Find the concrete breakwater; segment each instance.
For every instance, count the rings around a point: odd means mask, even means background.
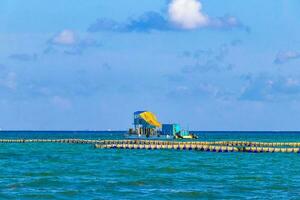
[[[183,141],[151,140],[98,140],[76,139],[0,139],[0,143],[61,143],[84,144],[92,144],[95,148],[104,149],[141,149],[154,150],[159,149],[188,150],[208,151],[215,152],[251,152],[256,153],[265,152],[274,153],[272,152],[285,153],[300,153],[300,148],[300,143],[294,142],[278,142],[274,143],[270,142],[262,142],[240,141]]]

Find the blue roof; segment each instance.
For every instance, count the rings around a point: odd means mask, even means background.
[[[147,111],[135,111],[134,114],[135,115],[145,112]]]

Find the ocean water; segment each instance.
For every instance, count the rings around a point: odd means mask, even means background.
[[[89,144],[24,143],[23,143],[18,144],[0,144],[0,199],[137,199],[141,198],[148,199],[289,199],[300,199],[300,154],[266,153],[221,153],[190,151],[158,150],[133,150],[95,149]],[[284,132],[197,132],[201,140],[240,140],[263,141],[300,141],[300,133]],[[0,132],[0,138],[75,138],[98,139],[123,139],[123,132]]]

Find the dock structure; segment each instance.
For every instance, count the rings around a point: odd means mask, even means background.
[[[300,142],[264,142],[242,141],[185,141],[163,140],[98,140],[76,139],[72,139],[66,138],[68,139],[0,139],[0,143],[59,143],[82,144],[87,144],[94,145],[95,148],[100,149],[134,149],[157,150],[193,150],[198,151],[221,152],[241,152],[264,153],[262,152],[271,153],[300,153]]]
[[[181,129],[180,125],[176,123],[173,123],[163,124],[159,122],[155,114],[149,111],[137,111],[133,113],[134,118],[133,122],[134,128],[130,128],[128,132],[124,136],[128,139],[159,139],[157,140],[166,139],[197,139],[198,137],[194,134],[193,134],[186,130]]]

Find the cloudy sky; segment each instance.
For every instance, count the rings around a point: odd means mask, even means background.
[[[69,0],[29,0],[25,2],[18,0],[1,0],[0,5],[0,112],[0,128],[5,129],[61,130],[62,129],[99,130],[112,129],[117,130],[129,128],[132,122],[132,113],[137,110],[150,110],[157,114],[160,122],[177,122],[192,130],[300,130],[300,2],[296,0],[244,0],[111,0],[78,0],[71,3]]]

